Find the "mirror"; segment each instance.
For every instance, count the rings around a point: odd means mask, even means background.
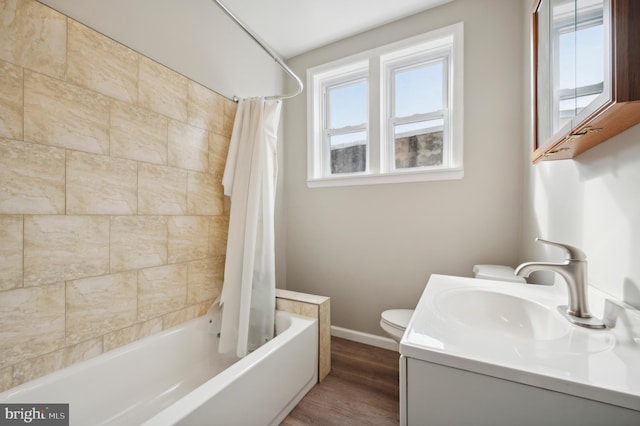
[[[537,39],[535,56],[537,60],[536,73],[537,117],[536,130],[537,148],[558,133],[569,133],[576,124],[608,101],[609,95],[605,89],[605,79],[610,73],[610,56],[608,38],[608,24],[605,24],[606,0],[539,0],[534,13],[534,33]]]

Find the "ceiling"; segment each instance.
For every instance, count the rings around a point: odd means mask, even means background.
[[[221,0],[223,4],[254,31],[284,58],[290,58],[313,49],[425,10],[453,0],[276,0]]]
[[[276,94],[282,90],[283,74],[275,62],[248,36],[232,22],[212,0],[38,0],[43,3],[180,73],[228,97],[244,97]],[[232,12],[282,57],[289,58],[324,45],[453,0],[221,0]]]

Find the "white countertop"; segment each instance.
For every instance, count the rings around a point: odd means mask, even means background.
[[[616,329],[591,330],[571,324],[563,318],[567,325],[558,324],[560,329],[547,339],[529,339],[505,334],[500,331],[473,327],[473,321],[461,322],[446,315],[441,295],[453,291],[459,291],[469,288],[514,294],[548,307],[553,314],[561,316],[555,309],[556,305],[567,304],[566,291],[558,285],[546,286],[493,281],[438,275],[432,275],[423,293],[400,344],[400,353],[404,356],[491,376],[620,406],[640,411],[640,339],[622,339]],[[597,313],[602,309],[591,309]],[[590,302],[595,307],[596,300]]]

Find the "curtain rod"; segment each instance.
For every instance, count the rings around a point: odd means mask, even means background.
[[[297,91],[290,93],[285,93],[280,95],[268,96],[267,99],[280,99],[278,100],[292,98],[303,92],[303,85],[302,81],[284,62],[276,52],[272,49],[256,34],[243,23],[224,5],[218,0],[212,0],[247,34],[267,53],[275,60],[285,73],[295,80],[298,86]],[[238,99],[235,96],[234,100]]]

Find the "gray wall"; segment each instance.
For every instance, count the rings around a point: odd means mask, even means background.
[[[544,162],[536,165],[530,164],[531,128],[530,90],[529,73],[525,70],[526,82],[524,141],[525,195],[522,249],[523,259],[531,260],[538,259],[555,261],[564,259],[559,249],[545,249],[532,241],[536,236],[577,246],[586,252],[589,263],[590,284],[620,299],[624,299],[640,308],[640,194],[640,126],[636,126],[602,144],[571,161]],[[530,14],[534,0],[525,0],[526,5],[523,17],[527,38],[523,46],[530,49]],[[525,55],[528,69],[529,55]]]
[[[518,261],[522,211],[522,133],[524,112],[523,89],[525,74],[523,67],[523,2],[510,0],[459,0],[294,58],[288,63],[300,75],[305,76],[307,68],[461,21],[465,23],[465,57],[464,180],[310,189],[306,186],[306,95],[285,102],[283,123],[284,141],[284,166],[283,171],[286,232],[286,285],[288,289],[330,296],[332,300],[332,324],[368,333],[384,335],[378,325],[381,311],[391,308],[414,307],[430,275],[435,273],[470,276],[472,265],[478,263],[497,263],[513,265]]]

